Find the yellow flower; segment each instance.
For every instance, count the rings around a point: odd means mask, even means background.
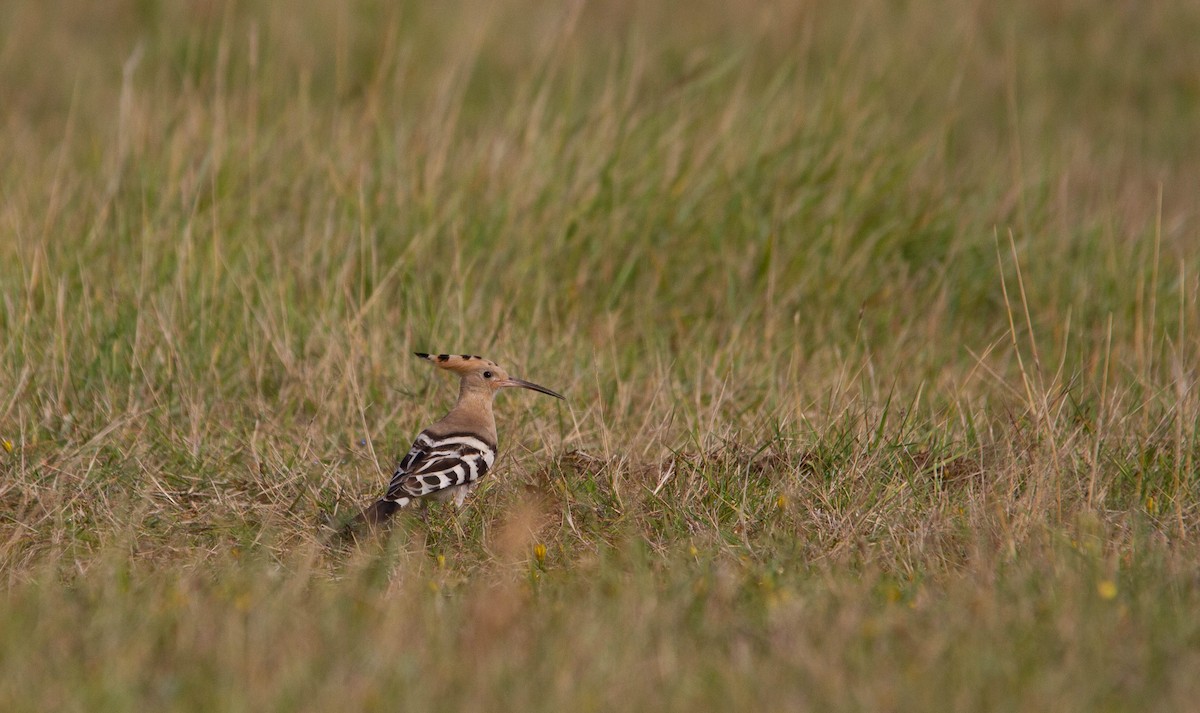
[[[5,451],[10,453],[14,451],[14,446],[11,440],[7,439],[0,439],[0,443]]]
[[[539,543],[534,546],[534,554],[535,558],[539,564],[544,564],[546,556],[546,549],[545,544]]]
[[[776,498],[776,503],[777,509],[783,510],[787,506],[788,500],[786,495],[781,494]]]
[[[1104,579],[1097,584],[1097,592],[1102,599],[1111,600],[1117,596],[1118,591],[1116,583],[1111,580]]]
[[[446,559],[443,554],[438,554],[436,558],[438,568],[445,568]]]
[[[1152,515],[1156,514],[1157,510],[1157,504],[1155,498],[1152,496],[1148,496],[1145,501],[1145,508],[1148,513]]]

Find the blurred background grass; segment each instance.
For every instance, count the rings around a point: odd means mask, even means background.
[[[1197,349],[1200,9],[1192,3],[978,2],[504,3],[57,2],[0,6],[0,461],[3,701],[5,710],[456,708],[682,709],[753,706],[847,710],[1175,710],[1196,697]],[[370,501],[417,430],[447,408],[454,389],[407,355],[416,350],[480,352],[569,396],[568,406],[507,395],[498,404],[504,460],[463,514],[439,510],[404,522],[392,538],[349,552],[326,549],[320,524]]]

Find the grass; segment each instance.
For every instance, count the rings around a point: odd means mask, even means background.
[[[0,709],[21,710],[717,710],[1181,710],[1200,694],[1200,588],[1198,229],[1200,10],[1182,0],[1145,5],[1075,3],[716,3],[387,3],[364,0],[297,9],[264,2],[56,2],[7,2],[0,14],[0,348]],[[322,525],[370,502],[417,431],[450,405],[454,386],[408,355],[415,350],[481,353],[568,396],[565,406],[527,393],[499,397],[502,460],[467,508],[404,518],[389,536],[347,550],[328,546]]]

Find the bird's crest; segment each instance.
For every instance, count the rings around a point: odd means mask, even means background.
[[[440,368],[461,373],[470,372],[482,366],[499,367],[496,363],[476,355],[458,354],[430,354],[418,352],[414,355],[433,363]]]

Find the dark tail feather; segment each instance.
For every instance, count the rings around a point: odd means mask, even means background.
[[[363,512],[358,519],[362,524],[371,527],[377,527],[389,521],[393,514],[400,508],[400,504],[394,501],[381,499],[377,501]]]
[[[344,525],[336,532],[336,539],[345,542],[356,540],[361,536],[386,524],[395,512],[402,506],[397,502],[381,499],[374,503]]]

